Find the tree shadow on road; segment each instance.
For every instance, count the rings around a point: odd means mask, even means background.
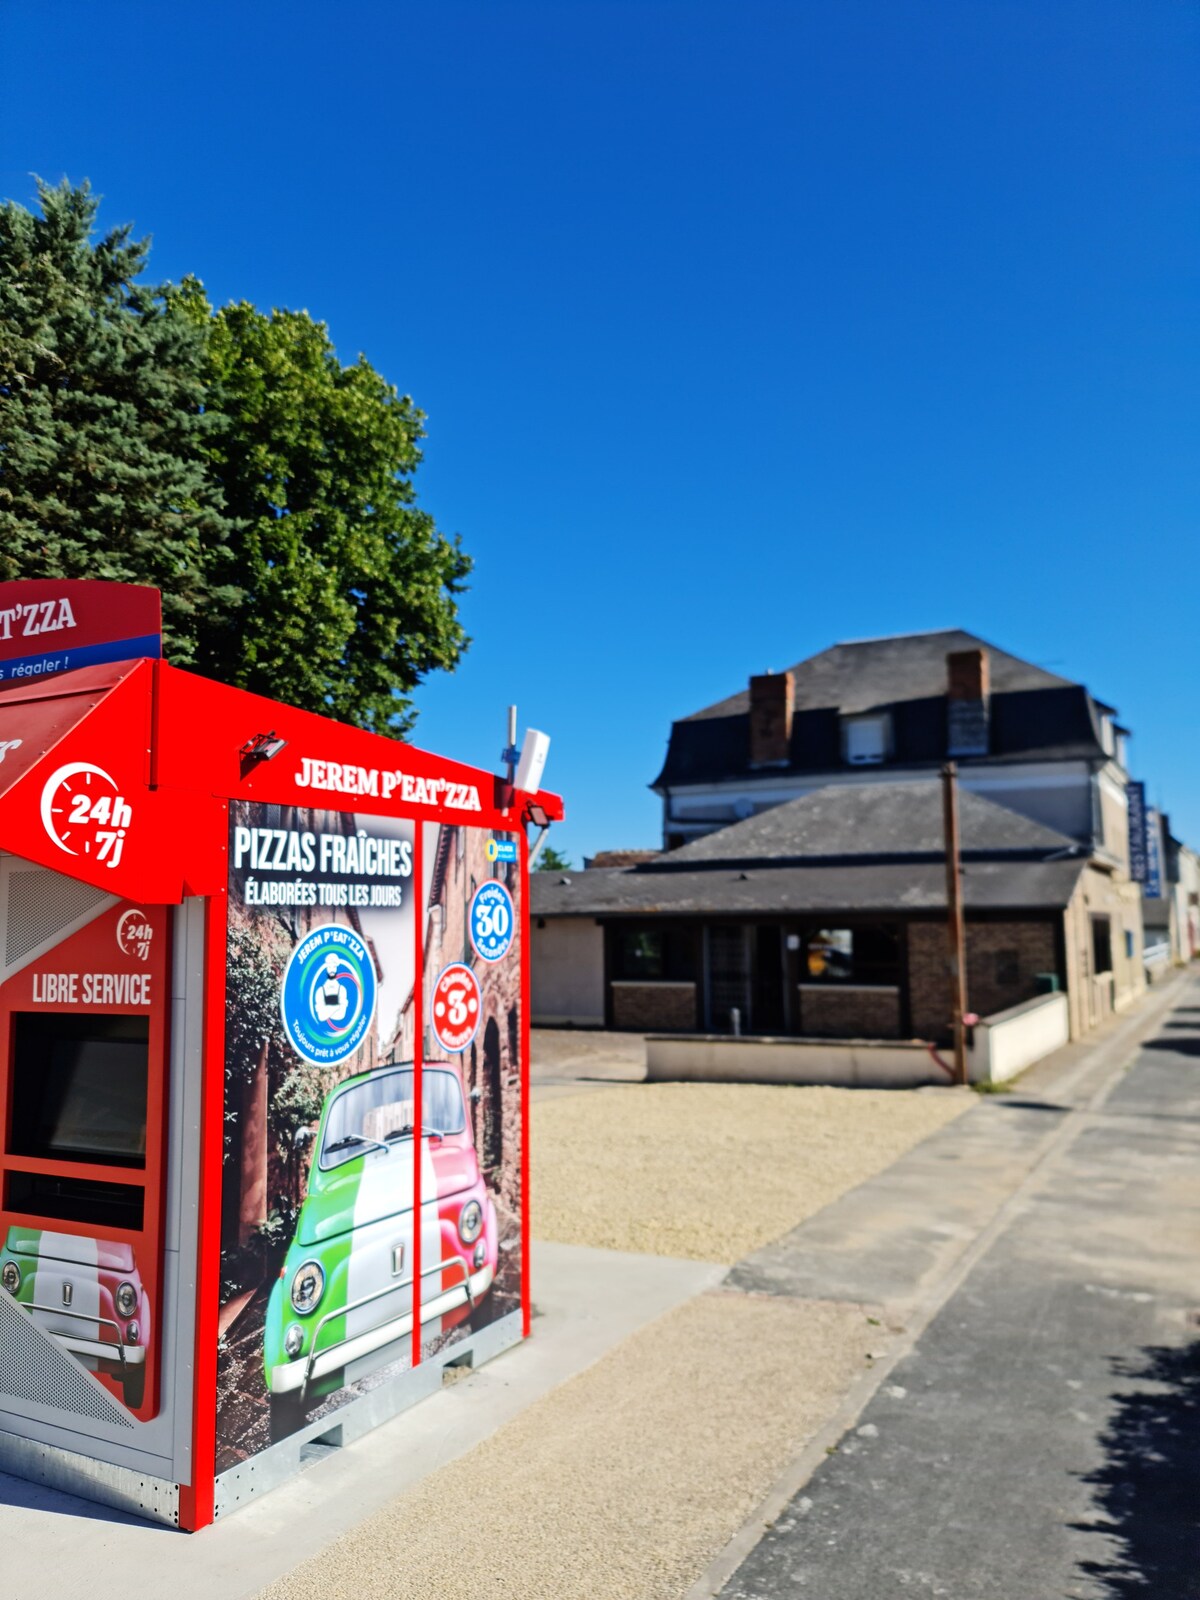
[[[1200,1055],[1200,1035],[1194,1033],[1185,1037],[1158,1038],[1145,1041],[1142,1046],[1143,1049],[1190,1055]]]
[[[1081,1570],[1104,1584],[1104,1595],[1121,1600],[1193,1600],[1200,1591],[1200,1340],[1180,1348],[1154,1347],[1145,1349],[1137,1360],[1114,1362],[1114,1375],[1138,1387],[1117,1394],[1112,1419],[1100,1442],[1107,1455],[1103,1466],[1083,1480],[1096,1487],[1099,1515],[1090,1524],[1075,1524],[1081,1531],[1108,1535],[1115,1547],[1110,1560],[1080,1562]]]

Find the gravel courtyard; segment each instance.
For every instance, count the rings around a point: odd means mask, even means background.
[[[834,1088],[670,1083],[613,1085],[535,1102],[532,1109],[534,1237],[602,1248],[729,1263],[774,1240],[852,1188],[883,1170],[910,1148],[964,1112],[975,1100],[966,1089],[848,1090]]]

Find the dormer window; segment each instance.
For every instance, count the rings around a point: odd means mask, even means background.
[[[1114,719],[1110,713],[1101,713],[1100,719],[1100,735],[1102,748],[1108,754],[1113,756],[1116,752],[1116,740],[1114,726]]]
[[[891,753],[891,721],[889,713],[879,713],[870,715],[842,718],[843,751],[846,762],[853,765],[879,764],[885,761]]]

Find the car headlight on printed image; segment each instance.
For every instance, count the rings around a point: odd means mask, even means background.
[[[290,1295],[292,1305],[299,1314],[307,1314],[314,1310],[322,1297],[325,1281],[323,1269],[317,1262],[309,1260],[303,1263],[297,1268],[292,1280]]]
[[[121,1282],[115,1291],[114,1302],[118,1313],[125,1318],[131,1317],[137,1310],[139,1297],[136,1287],[128,1282]]]
[[[20,1271],[16,1263],[8,1260],[0,1271],[0,1284],[11,1296],[16,1296],[20,1288],[21,1282],[21,1276]]]
[[[483,1225],[483,1212],[478,1200],[470,1200],[463,1207],[459,1215],[458,1228],[462,1241],[467,1244],[474,1242],[479,1235]]]
[[[303,1348],[304,1338],[303,1329],[297,1324],[292,1324],[287,1328],[284,1338],[284,1347],[287,1355],[293,1359],[299,1356]]]
[[[140,1329],[137,1321],[132,1321],[127,1325],[126,1336],[128,1344],[133,1345],[137,1345],[140,1337]]]

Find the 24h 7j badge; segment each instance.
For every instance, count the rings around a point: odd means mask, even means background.
[[[435,983],[431,1003],[431,1026],[437,1041],[448,1054],[459,1054],[468,1047],[477,1030],[481,1008],[481,998],[478,982],[471,968],[456,962],[444,969]]]
[[[485,962],[495,963],[501,960],[511,946],[514,932],[515,918],[512,900],[506,887],[497,880],[489,880],[482,884],[476,892],[470,905],[469,926],[471,941],[476,951]]]

